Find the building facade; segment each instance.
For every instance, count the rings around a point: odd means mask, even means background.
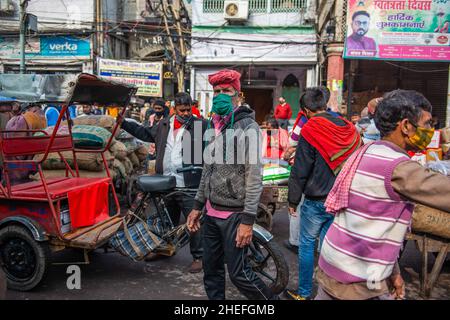
[[[27,4],[26,13],[37,16],[37,33],[27,32],[26,41],[26,71],[30,73],[75,73],[86,72],[95,73],[97,57],[102,57],[118,59],[125,58],[128,52],[128,42],[118,34],[109,32],[117,27],[123,15],[123,0],[79,0],[75,1],[63,0],[59,1],[45,0],[29,0]],[[14,73],[19,71],[20,59],[19,32],[20,0],[7,0],[2,2],[0,10],[0,72]]]
[[[246,101],[256,112],[257,121],[262,122],[267,115],[271,113],[280,96],[284,96],[293,108],[293,119],[297,115],[299,96],[306,86],[317,85],[317,39],[315,29],[315,2],[303,0],[263,0],[233,1],[235,8],[249,12],[238,20],[230,19],[227,12],[231,9],[229,1],[211,0],[197,0],[192,2],[192,27],[191,50],[186,62],[191,66],[191,95],[199,101],[203,114],[208,114],[212,105],[212,88],[208,82],[208,75],[224,68],[231,68],[242,72],[242,90]]]

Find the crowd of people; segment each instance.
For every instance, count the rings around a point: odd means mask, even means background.
[[[279,299],[252,269],[247,257],[258,206],[263,188],[263,158],[284,160],[292,166],[288,186],[290,234],[286,236],[286,245],[298,255],[298,288],[285,290],[286,297],[293,300],[388,299],[404,299],[405,288],[398,263],[398,257],[411,220],[414,202],[450,212],[450,204],[447,199],[450,189],[449,177],[427,170],[409,157],[408,153],[425,149],[433,135],[432,105],[424,96],[416,91],[396,90],[371,101],[361,115],[350,120],[328,108],[330,93],[326,87],[308,87],[300,97],[300,109],[291,128],[292,110],[284,98],[280,99],[273,116],[259,126],[255,120],[255,111],[242,101],[240,75],[237,71],[225,69],[208,76],[214,92],[211,114],[203,118],[196,102],[186,93],[178,93],[172,103],[156,98],[139,110],[130,109],[128,115],[122,118],[117,110],[107,109],[121,124],[121,128],[142,141],[150,142],[149,159],[155,159],[156,174],[175,176],[177,187],[198,188],[195,199],[175,195],[167,204],[173,223],[178,224],[182,214],[186,219],[188,228],[192,235],[190,249],[193,261],[189,268],[192,273],[204,272],[204,286],[209,299],[225,299],[225,263],[232,283],[249,299]],[[6,124],[7,129],[36,129],[53,124],[60,111],[57,106],[40,107],[27,106],[16,111],[17,115]],[[102,114],[102,108],[95,106],[70,107],[72,116]],[[203,167],[202,172],[177,170],[192,165]],[[313,280],[319,284],[317,295],[313,295]],[[126,118],[138,118],[141,124]]]
[[[300,109],[292,128],[288,123],[293,114],[290,107],[282,97],[273,115],[260,126],[255,121],[255,113],[248,105],[244,105],[240,89],[240,74],[232,70],[223,70],[208,77],[214,91],[213,105],[209,121],[194,116],[189,95],[181,92],[175,99],[174,116],[166,115],[162,106],[157,103],[155,119],[164,118],[157,126],[136,125],[123,119],[122,128],[141,139],[156,144],[157,173],[173,175],[177,178],[177,186],[189,186],[199,188],[195,200],[174,199],[173,214],[177,222],[181,213],[187,216],[187,225],[193,236],[190,250],[194,260],[190,272],[204,271],[204,286],[209,299],[225,299],[225,263],[233,284],[249,299],[278,299],[253,271],[246,257],[262,189],[262,161],[251,162],[254,145],[245,140],[253,131],[259,139],[256,147],[262,158],[285,160],[292,166],[288,186],[290,233],[285,244],[299,256],[298,289],[285,291],[286,297],[293,300],[324,299],[404,299],[405,289],[397,261],[410,221],[415,202],[450,212],[450,206],[445,197],[450,191],[448,177],[431,172],[409,158],[408,153],[423,150],[430,141],[434,131],[430,102],[421,94],[414,91],[396,90],[371,101],[359,117],[349,120],[328,108],[330,93],[326,87],[307,88],[300,98]],[[201,123],[202,135],[212,128],[214,137],[203,146],[202,151],[208,148],[223,153],[219,162],[216,153],[213,163],[205,158],[188,159],[204,168],[201,176],[177,175],[176,169],[187,165],[182,158],[181,137],[187,132],[193,146],[195,133],[190,132],[195,122]],[[235,153],[240,142],[244,147],[244,162],[236,161]],[[319,284],[317,294],[313,296],[313,280]],[[232,141],[224,147],[224,141]]]

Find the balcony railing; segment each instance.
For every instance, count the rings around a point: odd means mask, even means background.
[[[267,12],[267,8],[268,2],[267,0],[249,0],[249,12],[256,13],[263,13]]]
[[[295,13],[300,11],[300,9],[307,7],[307,0],[248,0],[249,4],[249,13],[271,13],[290,12]],[[224,0],[203,0],[203,13],[222,13],[224,9]]]
[[[223,12],[224,8],[224,1],[222,0],[204,0],[203,3],[203,12],[206,13],[219,13]]]
[[[307,4],[307,0],[270,0],[271,2],[271,12],[275,13],[282,12],[299,12],[301,8],[306,8]]]

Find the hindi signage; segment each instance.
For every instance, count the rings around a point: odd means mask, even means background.
[[[348,0],[347,29],[344,57],[355,59],[396,60],[439,61],[450,61],[450,0]]]
[[[98,67],[99,69],[99,75],[106,78],[123,83],[135,85],[138,89],[137,96],[162,97],[162,74],[163,66],[162,62],[138,62],[104,59],[99,59]]]

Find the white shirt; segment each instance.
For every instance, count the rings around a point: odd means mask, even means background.
[[[168,135],[167,140],[163,162],[163,174],[169,176],[174,176],[176,179],[176,186],[180,188],[185,187],[184,178],[184,173],[177,173],[177,169],[181,169],[183,167],[182,156],[182,145],[183,147],[182,139],[184,132],[184,126],[179,129],[176,137],[174,137],[174,117],[172,117],[169,124],[170,128]]]

